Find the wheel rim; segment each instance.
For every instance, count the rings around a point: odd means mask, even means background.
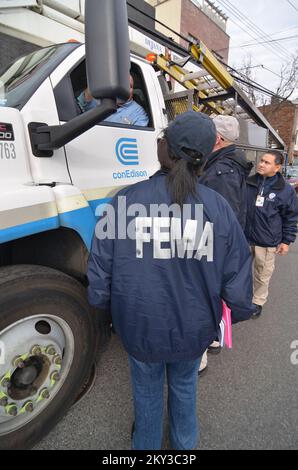
[[[18,430],[34,419],[51,403],[67,378],[74,356],[74,336],[68,324],[62,318],[52,315],[39,315],[26,318],[10,325],[0,333],[0,436]]]

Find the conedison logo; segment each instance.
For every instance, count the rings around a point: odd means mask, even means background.
[[[138,159],[139,160],[137,140],[132,138],[122,138],[117,141],[116,148],[116,155],[119,162],[123,165],[138,165],[139,163]]]

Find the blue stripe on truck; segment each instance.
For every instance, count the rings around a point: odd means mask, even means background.
[[[56,229],[59,227],[59,220],[58,216],[42,219],[37,221],[19,225],[0,230],[0,243],[3,243],[35,234],[46,231]]]
[[[90,251],[94,231],[97,218],[94,214],[102,210],[105,204],[111,201],[111,198],[107,198],[90,201],[88,201],[89,206],[84,208],[59,214],[54,217],[47,218],[32,222],[15,226],[0,230],[0,243],[3,243],[22,238],[50,230],[56,229],[60,227],[65,227],[76,231],[80,235],[86,246]]]

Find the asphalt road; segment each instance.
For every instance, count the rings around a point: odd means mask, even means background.
[[[231,351],[225,350],[218,356],[209,356],[209,371],[199,381],[198,409],[201,431],[200,449],[298,449],[298,366],[291,362],[291,357],[295,356],[295,350],[290,348],[294,341],[298,341],[298,242],[295,243],[288,257],[277,259],[277,266],[271,282],[269,299],[260,318],[235,325],[233,329],[233,347]],[[86,397],[69,411],[67,415],[46,438],[37,445],[35,449],[68,449],[121,450],[130,449],[130,432],[133,415],[128,366],[126,355],[117,337],[113,335],[109,348],[103,355],[97,369],[97,378],[94,387]],[[168,443],[165,437],[164,448],[168,448]],[[165,436],[168,422],[165,418]]]

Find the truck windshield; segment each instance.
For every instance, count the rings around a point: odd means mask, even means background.
[[[67,43],[69,44],[56,45],[44,48],[22,57],[18,59],[5,68],[0,73],[0,106],[11,107],[21,109],[41,84],[66,57],[76,48],[81,44],[77,43]]]

